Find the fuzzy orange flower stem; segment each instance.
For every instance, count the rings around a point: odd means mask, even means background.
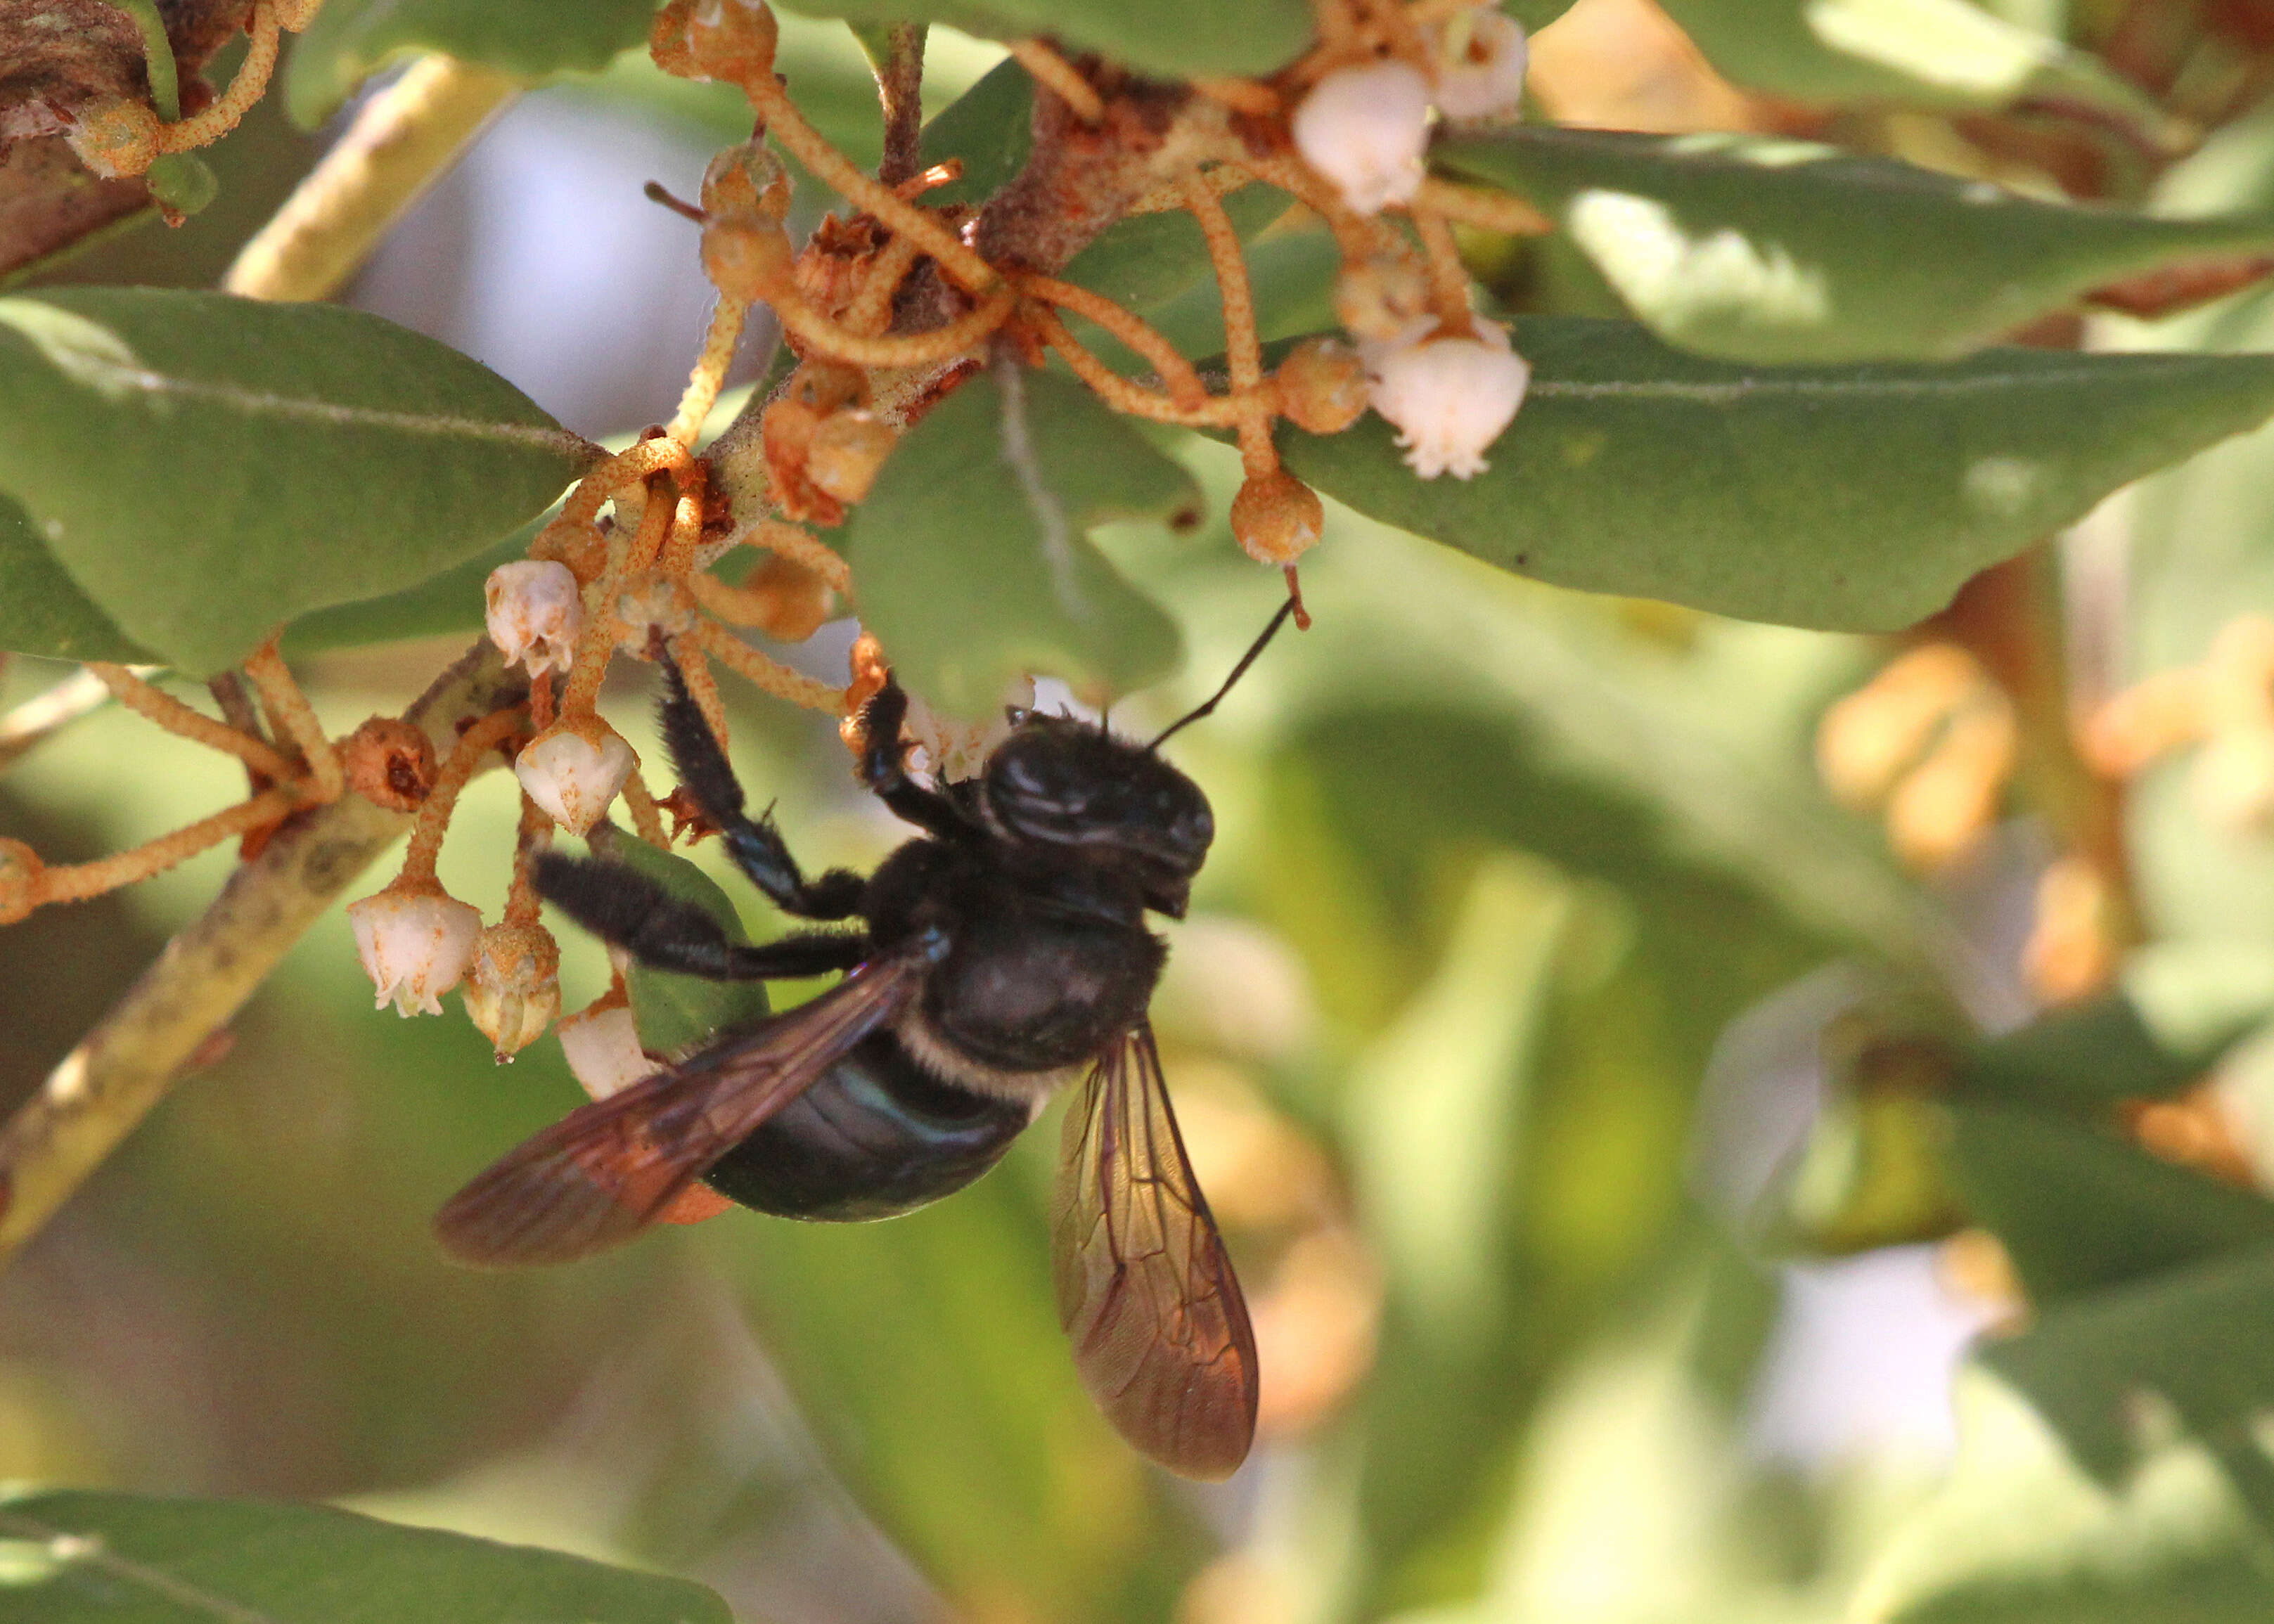
[[[899,233],[914,237],[952,280],[973,293],[984,293],[999,280],[992,267],[934,214],[898,196],[893,190],[858,169],[806,122],[779,80],[769,74],[744,86],[772,135],[819,181],[835,190],[857,209],[868,212]]]
[[[1313,0],[1313,9],[1322,50],[1338,53],[1355,50],[1359,42],[1357,21],[1348,0]]]
[[[1180,426],[1224,427],[1235,425],[1249,410],[1245,402],[1234,396],[1210,396],[1203,403],[1187,410],[1160,391],[1146,388],[1116,373],[1078,342],[1051,311],[1040,306],[1029,308],[1024,318],[1048,345],[1059,352],[1080,380],[1116,411]]]
[[[302,798],[315,804],[329,804],[343,792],[345,780],[343,763],[310,703],[289,671],[273,639],[247,658],[244,668],[260,694],[275,726],[297,747],[309,767]]]
[[[898,288],[923,251],[911,237],[895,237],[886,244],[871,265],[857,295],[843,312],[840,321],[845,331],[865,337],[882,335],[890,323],[893,298]]]
[[[226,91],[194,117],[159,127],[157,143],[161,153],[177,153],[207,146],[230,132],[265,92],[277,57],[281,25],[276,0],[260,0],[248,22],[252,44]]]
[[[1360,260],[1377,253],[1399,252],[1403,247],[1393,230],[1379,220],[1359,215],[1344,202],[1339,194],[1292,156],[1277,154],[1257,156],[1235,147],[1223,154],[1224,162],[1291,194],[1321,217],[1334,237],[1344,260]]]
[[[287,784],[298,776],[292,763],[267,742],[252,738],[194,710],[132,673],[124,665],[92,660],[87,665],[121,703],[178,736],[235,756],[275,783]]]
[[[805,530],[778,519],[767,519],[745,530],[739,539],[747,545],[771,551],[814,572],[834,591],[849,596],[852,590],[851,571],[843,557]]]
[[[596,518],[599,509],[615,492],[655,472],[685,466],[693,460],[688,447],[666,436],[643,440],[610,457],[587,472],[565,502],[556,524],[590,523]]]
[[[852,332],[830,319],[791,285],[785,285],[767,300],[786,329],[831,358],[865,368],[895,368],[921,366],[945,361],[973,350],[1003,324],[1016,305],[1012,289],[999,285],[968,312],[942,326],[922,333],[892,335],[866,335]]]
[[[787,702],[832,715],[842,712],[843,691],[786,666],[730,635],[713,620],[699,620],[684,639],[704,654],[726,665],[764,692]]]
[[[659,849],[668,849],[670,842],[664,827],[659,808],[639,771],[636,770],[627,778],[621,793],[631,816],[635,831],[642,840]]]
[[[749,304],[721,294],[717,300],[701,351],[671,423],[666,426],[665,438],[684,447],[692,447],[719,395],[744,327]]]
[[[689,471],[690,478],[673,505],[673,515],[667,537],[662,545],[658,562],[664,574],[675,579],[684,579],[693,569],[695,555],[703,536],[703,501],[704,484],[700,462]]]
[[[147,878],[220,842],[283,819],[302,801],[290,786],[270,788],[237,805],[135,848],[88,862],[43,868],[34,883],[34,892],[37,904],[80,901]]]
[[[1032,38],[1010,41],[1006,49],[1037,84],[1059,97],[1081,123],[1095,125],[1103,117],[1104,105],[1098,93],[1061,54],[1042,39]]]
[[[555,680],[552,673],[548,673],[531,683],[529,699],[531,724],[533,732],[541,733],[552,726],[556,715]]]
[[[701,647],[684,638],[671,639],[668,646],[690,695],[723,753],[728,746],[729,733],[723,702],[708,658]],[[715,583],[715,577],[696,576],[690,582],[709,578]]]
[[[1529,202],[1505,192],[1461,185],[1432,177],[1425,178],[1412,202],[1417,222],[1424,210],[1465,224],[1512,237],[1552,234],[1558,222]]]
[[[1188,410],[1199,407],[1208,395],[1196,370],[1158,330],[1111,299],[1084,288],[1039,274],[1021,274],[1014,279],[1020,292],[1088,318],[1154,365],[1171,399]]]
[[[433,786],[417,813],[398,881],[429,882],[435,878],[435,863],[458,796],[481,764],[483,756],[509,740],[523,726],[524,708],[515,705],[500,709],[468,727],[438,771]]]
[[[501,922],[508,926],[538,924],[540,915],[540,901],[534,882],[535,859],[550,846],[554,823],[551,816],[537,805],[524,792],[521,797],[513,872]]]
[[[1227,77],[1199,77],[1191,81],[1194,91],[1238,112],[1267,117],[1277,115],[1284,104],[1278,93],[1269,86],[1252,79]]]
[[[1479,0],[1414,0],[1404,7],[1404,15],[1409,22],[1419,26],[1426,26],[1476,9]]]
[[[639,526],[635,533],[620,525],[610,536],[607,560],[585,600],[598,610],[588,613],[557,708],[562,718],[575,718],[591,715],[614,646],[615,628],[614,604],[622,582],[632,568],[640,567],[659,550],[675,504],[666,500],[661,492],[650,489]]]
[[[1261,355],[1250,282],[1237,231],[1220,200],[1196,175],[1186,180],[1186,204],[1203,231],[1220,290],[1232,395],[1243,406],[1237,425],[1244,468],[1251,478],[1276,472],[1279,462],[1271,437],[1273,413],[1270,397],[1262,390]]]
[[[734,627],[760,627],[772,617],[775,600],[765,593],[730,584],[704,571],[695,571],[686,576],[686,583],[701,608],[707,613]]]
[[[1467,338],[1472,335],[1474,320],[1469,301],[1469,279],[1448,222],[1442,214],[1415,203],[1410,214],[1425,249],[1433,313],[1438,318],[1441,334]]]

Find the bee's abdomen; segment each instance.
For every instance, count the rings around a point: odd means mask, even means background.
[[[898,1039],[888,1030],[866,1038],[805,1092],[716,1163],[704,1181],[724,1196],[757,1210],[797,1219],[835,1222],[881,1219],[911,1211],[963,1188],[990,1169],[1032,1120],[1040,1101],[988,1098],[941,1081],[910,1058]]]

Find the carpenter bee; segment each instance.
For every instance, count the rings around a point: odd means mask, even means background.
[[[806,878],[768,816],[751,818],[725,756],[667,658],[662,733],[682,781],[742,872],[784,912],[811,921],[859,921],[859,929],[804,930],[761,946],[732,943],[712,917],[625,866],[547,853],[536,873],[545,899],[650,966],[718,979],[794,978],[843,971],[843,980],[807,1004],[734,1031],[531,1138],[464,1187],[437,1216],[440,1240],[462,1261],[494,1266],[568,1261],[632,1238],[697,1180],[758,1211],[819,1221],[888,1217],[954,1192],[992,1167],[1057,1089],[1086,1074],[1083,1097],[1068,1116],[1054,1220],[1059,1313],[1084,1384],[1113,1425],[1143,1454],[1190,1477],[1226,1477],[1249,1451],[1258,1402],[1256,1350],[1240,1289],[1181,1144],[1146,1013],[1166,951],[1144,922],[1148,911],[1181,918],[1215,829],[1201,790],[1156,753],[1167,736],[1216,708],[1296,605],[1289,602],[1207,703],[1143,747],[1075,718],[1020,711],[975,778],[927,786],[908,775],[901,732],[907,699],[891,680],[864,708],[861,778],[891,810],[920,831],[866,878],[841,868]]]

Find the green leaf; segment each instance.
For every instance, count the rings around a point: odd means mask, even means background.
[[[2169,946],[2151,951],[2143,962],[2127,967],[2127,987],[2077,1004],[2053,1009],[2016,1030],[1974,1043],[1958,1060],[1954,1083],[1991,1100],[2074,1109],[2102,1107],[2123,1099],[2170,1095],[2201,1079],[2227,1049],[2264,1019],[2270,1001],[2268,979],[2225,956],[2173,951]]]
[[[328,305],[265,304],[215,294],[134,289],[78,289],[0,299],[0,489],[24,507],[59,562],[128,637],[194,675],[230,666],[283,624],[312,609],[401,590],[474,553],[548,506],[593,452],[507,383],[462,354],[373,316]]]
[[[1942,608],[1965,579],[2075,519],[2122,484],[2261,422],[2274,410],[2274,357],[2177,355],[2079,355],[2000,349],[1951,364],[1767,369],[1687,356],[1630,325],[1570,317],[1519,320],[1515,342],[1534,368],[1524,409],[1491,451],[1491,470],[1471,480],[1415,478],[1377,416],[1329,439],[1282,428],[1279,448],[1293,473],[1360,511],[1540,580],[1587,590],[1665,599],[1733,616],[1826,629],[1890,630]]]
[[[1126,217],[1108,229],[1064,267],[1060,277],[1103,295],[1140,313],[1156,309],[1212,276],[1205,236],[1188,211],[1172,209]],[[1244,240],[1284,215],[1293,202],[1289,194],[1261,184],[1243,187],[1222,199],[1227,214]]]
[[[1016,61],[1006,59],[987,72],[971,88],[924,124],[919,145],[920,160],[927,167],[957,158],[964,166],[960,177],[926,194],[926,203],[935,207],[956,204],[976,207],[1002,189],[1023,169],[1031,150],[1032,81]]]
[[[1096,52],[1131,68],[1163,77],[1269,73],[1300,54],[1312,38],[1312,15],[1306,0],[796,0],[795,11],[862,22],[918,21],[942,23],[975,35],[1008,41],[1047,34],[1070,50]]]
[[[289,114],[301,127],[312,129],[328,118],[365,79],[397,56],[433,50],[530,80],[564,71],[599,71],[620,53],[644,42],[658,0],[328,0],[292,48],[286,65],[285,94]]]
[[[659,970],[635,962],[626,977],[642,1047],[657,1054],[674,1054],[704,1041],[719,1031],[764,1017],[771,1007],[764,981],[724,981]],[[606,855],[653,879],[672,895],[701,908],[721,924],[729,940],[742,944],[750,940],[729,897],[717,883],[689,860],[621,832],[610,843]]]
[[[421,1624],[733,1624],[727,1605],[709,1590],[681,1579],[628,1572],[559,1553],[401,1526],[321,1507],[64,1492],[0,1501],[0,1624],[360,1624],[416,1620]]]
[[[1718,70],[1741,86],[1805,102],[1894,105],[1954,112],[2034,107],[2062,108],[2121,122],[2159,145],[2172,144],[2177,133],[2154,100],[2091,56],[1962,0],[1668,0],[1665,9]]]
[[[554,510],[549,509],[481,553],[396,593],[328,606],[297,619],[286,629],[282,647],[290,654],[422,637],[481,631],[486,623],[486,585],[489,574],[501,565],[526,558],[528,547]]]
[[[1173,670],[1181,652],[1176,625],[1111,564],[1085,532],[1112,519],[1175,518],[1196,513],[1199,493],[1189,475],[1075,380],[1025,370],[972,377],[906,434],[847,525],[846,548],[861,583],[860,611],[911,691],[962,718],[986,718],[1020,673],[1060,674],[1086,695],[1122,694]]]
[[[1946,1480],[1872,1557],[1843,1617],[1909,1624],[2251,1624],[2266,1617],[2270,1589],[2257,1534],[2213,1459],[2197,1445],[2173,1444],[2152,1451],[2131,1481],[2112,1487],[2086,1476],[2023,1398],[1992,1374],[1969,1368],[1958,1381],[1961,1448]]]
[[[2081,1464],[2107,1483],[2121,1480],[2154,1437],[2142,1398],[2160,1398],[2185,1430],[2223,1448],[2243,1435],[2252,1418],[2274,1404],[2274,1341],[2265,1331],[2274,1320],[2274,1244],[2263,1244],[2047,1308],[2025,1333],[1986,1347],[1983,1362],[2022,1390],[2062,1437]]]
[[[1962,354],[2113,282],[2211,258],[2265,254],[2274,248],[2274,219],[2263,215],[2182,220],[2046,202],[1884,158],[1859,157],[1830,147],[1768,137],[1712,133],[1673,137],[1537,127],[1451,140],[1432,153],[1442,167],[1508,188],[1555,215],[1638,319],[1668,342],[1705,353],[1774,363],[1946,357]]]
[[[1954,1181],[1973,1220],[1999,1235],[2034,1304],[2044,1306],[2100,1288],[2152,1276],[2235,1248],[2274,1239],[2274,1202],[2160,1159],[2127,1140],[2071,1119],[2016,1108],[1961,1101],[1948,1106]]]
[[[99,659],[126,663],[151,663],[151,653],[127,637],[51,556],[27,515],[13,502],[0,495],[0,650],[46,658],[78,660]]]

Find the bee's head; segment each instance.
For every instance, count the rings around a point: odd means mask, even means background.
[[[987,811],[997,826],[1013,838],[1081,853],[1094,861],[1124,869],[1138,880],[1148,906],[1173,917],[1183,916],[1192,880],[1204,861],[1214,831],[1212,811],[1197,785],[1159,756],[1091,725],[1069,718],[1028,715],[991,756],[983,772],[983,793]]]

